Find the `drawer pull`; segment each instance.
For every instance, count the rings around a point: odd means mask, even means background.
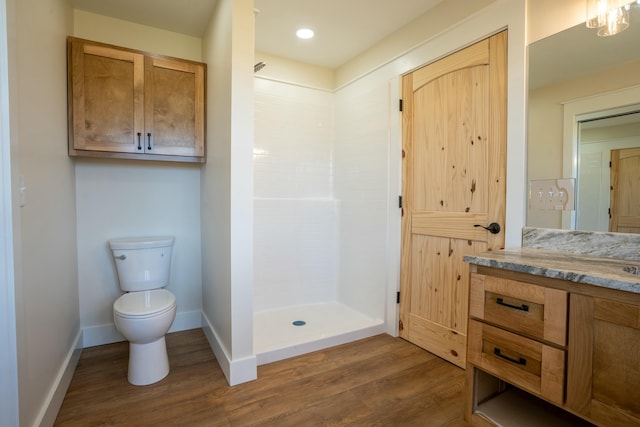
[[[512,358],[501,353],[501,350],[495,346],[494,351],[494,355],[495,355],[513,363],[525,366],[526,364],[526,359],[520,357],[517,359]]]
[[[528,312],[529,310],[529,306],[525,304],[523,304],[520,306],[512,305],[504,302],[503,298],[497,298],[496,301],[497,304],[500,305],[511,308],[519,310]]]

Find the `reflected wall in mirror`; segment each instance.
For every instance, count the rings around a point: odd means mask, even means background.
[[[598,37],[594,31],[581,24],[529,45],[529,104],[527,154],[528,180],[566,178],[576,178],[577,207],[575,212],[527,209],[527,226],[549,228],[575,228],[594,231],[608,231],[610,226],[609,216],[610,198],[606,191],[608,184],[601,179],[605,174],[608,180],[611,175],[599,167],[597,173],[590,162],[596,162],[593,151],[600,149],[600,163],[622,139],[633,146],[633,138],[640,138],[640,126],[627,123],[621,127],[597,119],[617,114],[622,109],[629,110],[631,105],[640,103],[640,8],[634,3],[631,12],[631,27],[625,31],[612,37]],[[626,208],[639,209],[640,201],[625,201]],[[640,177],[636,176],[630,180],[640,186]],[[605,130],[617,132],[607,137]],[[632,232],[628,229],[617,231]]]

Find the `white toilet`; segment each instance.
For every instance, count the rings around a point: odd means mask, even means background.
[[[169,284],[170,266],[174,237],[152,237],[113,239],[109,241],[115,262],[121,289],[126,292],[113,303],[114,322],[117,329],[130,343],[128,371],[128,381],[134,385],[146,385],[154,383],[166,377],[169,372],[169,363],[166,349],[165,336],[174,320],[176,312],[176,298],[171,292],[163,288]]]

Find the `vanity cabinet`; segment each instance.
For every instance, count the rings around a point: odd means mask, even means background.
[[[471,265],[468,349],[466,380],[466,419],[473,425],[557,425],[640,426],[640,306],[640,294],[609,289],[488,267]]]
[[[514,280],[487,275],[473,274],[471,281],[468,356],[470,362],[489,373],[510,379],[514,385],[543,397],[555,403],[562,404],[565,373],[566,331],[568,299],[566,291],[551,289]]]
[[[68,102],[69,124],[69,156],[106,157],[193,162],[205,162],[205,64],[191,61],[154,55],[142,52],[70,37],[68,41]]]

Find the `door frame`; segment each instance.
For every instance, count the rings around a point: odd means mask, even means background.
[[[0,401],[0,412],[8,426],[19,426],[19,407],[17,345],[17,334],[15,304],[15,287],[13,247],[12,182],[9,92],[9,77],[7,7],[7,0],[0,0],[0,237],[0,360],[0,395],[4,397]]]

